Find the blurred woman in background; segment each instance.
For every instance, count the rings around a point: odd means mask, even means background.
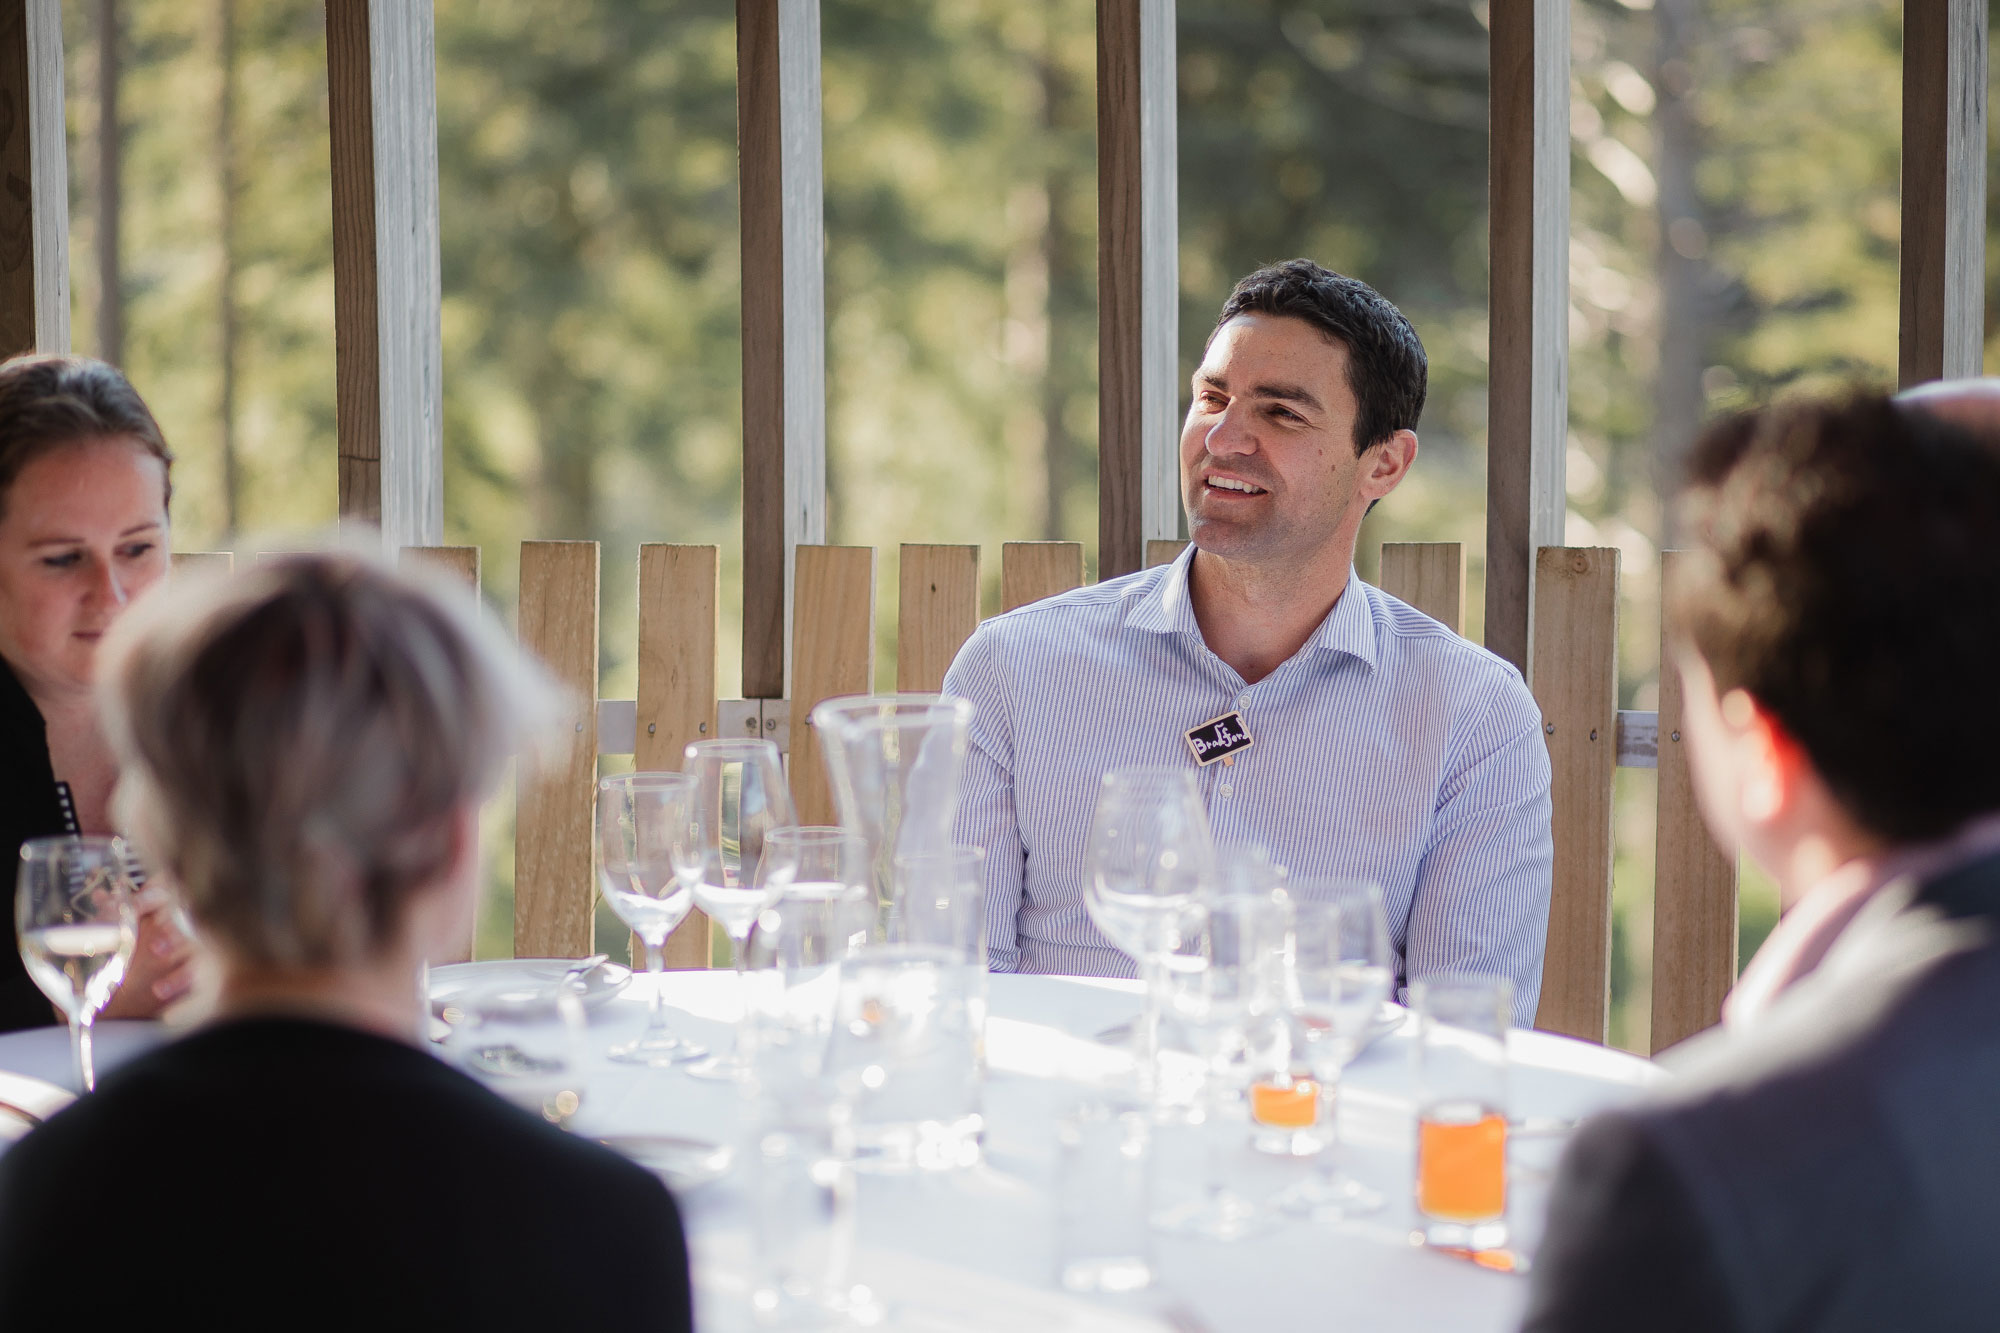
[[[271,558],[242,573],[167,588],[122,620],[106,646],[101,691],[106,730],[122,765],[118,811],[185,904],[221,978],[216,1018],[195,1033],[126,1065],[0,1158],[0,1328],[54,1328],[84,1304],[97,1322],[208,1326],[272,1320],[290,1327],[690,1328],[686,1248],[675,1203],[653,1175],[512,1105],[420,1047],[428,1010],[418,982],[421,961],[467,936],[478,889],[477,814],[511,753],[557,715],[551,686],[466,598],[350,554]],[[140,1197],[169,1206],[174,1221],[121,1244],[105,1227]]]
[[[154,417],[121,372],[99,361],[64,356],[24,356],[0,364],[0,856],[0,886],[12,904],[18,848],[30,837],[111,833],[110,806],[116,763],[97,722],[92,687],[100,639],[129,603],[167,573],[170,454]],[[126,979],[104,1013],[108,1017],[149,1017],[182,995],[192,982],[191,946],[173,927],[163,893],[142,893],[139,943]],[[0,960],[0,1031],[53,1023],[58,1016],[30,979],[14,946],[11,910]]]

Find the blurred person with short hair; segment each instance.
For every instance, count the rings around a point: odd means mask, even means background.
[[[1875,396],[1838,404],[1802,404],[1724,420],[1697,441],[1680,510],[1690,550],[1667,594],[1696,794],[1721,847],[1741,847],[1778,881],[1784,915],[1729,997],[1723,1025],[1678,1046],[1667,1059],[1680,1076],[1646,1104],[1593,1119],[1579,1129],[1558,1172],[1525,1328],[1540,1333],[1585,1330],[1835,1331],[1990,1328],[2000,1307],[2000,1158],[1992,1132],[2000,1085],[2000,709],[2000,449],[1934,414]]]
[[[223,579],[193,579],[153,597],[119,622],[106,645],[99,692],[106,728],[123,768],[118,811],[185,904],[221,975],[217,1015],[202,1029],[119,1069],[0,1158],[0,1328],[52,1328],[86,1310],[94,1321],[235,1324],[252,1318],[308,1327],[624,1327],[683,1331],[692,1323],[686,1249],[676,1206],[658,1179],[600,1146],[570,1136],[500,1098],[418,1046],[429,1013],[418,983],[422,960],[467,937],[478,889],[477,813],[510,755],[556,712],[551,685],[458,591],[347,553],[280,556]],[[127,1236],[112,1226],[142,1198],[173,1220]]]
[[[92,691],[100,640],[128,605],[167,574],[171,453],[152,414],[122,373],[103,362],[72,356],[28,355],[0,363],[0,853],[7,856],[0,880],[11,903],[21,844],[34,837],[111,833],[110,801],[117,765],[98,721]],[[142,893],[139,939],[128,974],[102,1016],[113,1018],[150,1017],[188,991],[193,975],[190,944],[173,926],[165,896],[155,889]],[[54,1023],[58,1014],[30,978],[14,944],[10,912],[6,948],[0,948],[0,1032]]]

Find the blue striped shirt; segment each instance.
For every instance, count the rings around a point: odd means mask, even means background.
[[[1489,971],[1513,978],[1517,1022],[1531,1024],[1539,992],[1551,881],[1550,766],[1535,702],[1514,667],[1353,574],[1334,608],[1298,653],[1253,686],[1207,648],[1187,595],[1191,546],[1175,562],[1021,607],[982,624],[957,655],[943,687],[976,705],[957,838],[986,848],[989,964],[994,971],[1133,976],[1133,962],[1094,929],[1081,898],[1085,845],[1102,773],[1115,765],[1194,765],[1184,733],[1225,712],[1240,711],[1255,746],[1197,771],[1216,841],[1261,843],[1294,878],[1356,875],[1383,887],[1399,982],[1443,971]]]

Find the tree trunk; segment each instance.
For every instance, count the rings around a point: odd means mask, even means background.
[[[233,538],[240,526],[241,477],[236,432],[236,387],[238,340],[236,207],[238,190],[235,159],[236,35],[236,0],[219,0],[219,51],[220,84],[216,134],[219,186],[219,242],[221,254],[219,285],[219,377],[218,422],[221,451],[225,530]]]
[[[1702,147],[1693,104],[1692,59],[1705,20],[1703,0],[1656,0],[1656,58],[1653,76],[1658,101],[1654,118],[1660,232],[1657,273],[1660,305],[1659,347],[1654,428],[1655,474],[1660,494],[1669,495],[1678,487],[1684,457],[1705,413],[1702,377],[1711,339],[1715,296],[1714,273],[1707,259],[1709,219],[1697,191],[1695,175]],[[1663,538],[1672,543],[1672,519],[1668,514]]]

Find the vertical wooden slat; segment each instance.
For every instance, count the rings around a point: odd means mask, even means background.
[[[974,545],[906,545],[901,546],[897,643],[897,687],[900,691],[930,693],[941,690],[947,668],[979,622],[978,546]]]
[[[521,546],[519,616],[520,639],[543,660],[569,695],[562,746],[539,774],[522,773],[517,789],[514,946],[516,957],[575,957],[591,953],[593,935],[593,818],[597,761],[596,702],[598,675],[600,552],[596,541],[529,541]]]
[[[1175,538],[1157,538],[1147,540],[1145,564],[1148,568],[1171,563],[1178,558],[1187,545],[1186,540]]]
[[[1986,0],[1905,0],[1903,11],[1903,122],[1899,377],[1903,388],[1935,379],[1980,376],[1983,362],[1983,292],[1985,283],[1988,17]]]
[[[388,545],[436,545],[442,538],[442,359],[434,18],[431,0],[326,0],[326,17],[335,282],[336,408],[341,516],[379,524]]]
[[[1008,542],[1003,544],[1002,579],[1002,611],[1010,611],[1025,604],[1081,587],[1084,580],[1082,545],[1074,542]]]
[[[1172,537],[1177,529],[1180,510],[1177,486],[1178,324],[1176,52],[1174,0],[1097,0],[1100,362],[1100,572],[1105,579],[1140,569],[1146,539]]]
[[[1616,656],[1618,552],[1615,548],[1546,548],[1538,552],[1536,569],[1533,683],[1552,765],[1552,829],[1554,864],[1547,945],[1537,1021],[1539,1028],[1597,1042],[1605,1041],[1608,1026],[1613,848],[1612,801],[1616,754]]]
[[[68,170],[66,154],[60,0],[0,0],[0,175],[7,187],[0,190],[0,358],[28,351],[69,352]]]
[[[1466,566],[1463,545],[1454,541],[1429,543],[1384,543],[1381,548],[1380,576],[1381,588],[1458,633],[1463,633],[1463,598]]]
[[[719,628],[719,550],[714,546],[647,544],[640,546],[638,564],[638,675],[634,764],[639,771],[679,771],[687,744],[717,738],[717,647]],[[673,968],[703,968],[710,964],[708,917],[696,907],[666,941],[666,964]],[[634,959],[643,956],[635,943]]]
[[[785,693],[786,642],[795,547],[825,541],[825,447],[823,225],[820,108],[820,25],[818,0],[737,0],[739,174],[742,284],[744,593],[743,598],[743,690],[748,698],[779,698]]]
[[[1682,682],[1672,656],[1670,637],[1663,629],[1659,694],[1657,821],[1651,1017],[1651,1046],[1657,1052],[1719,1022],[1722,1003],[1736,979],[1738,956],[1738,868],[1735,853],[1718,848],[1697,808],[1684,730]],[[1663,552],[1663,583],[1671,581],[1680,552]]]
[[[426,546],[412,545],[403,547],[400,560],[407,565],[419,565],[438,570],[459,580],[477,596],[481,588],[481,548],[474,546]]]
[[[1529,660],[1530,610],[1537,550],[1561,543],[1564,535],[1569,224],[1569,0],[1495,0],[1490,7],[1490,216],[1488,485],[1485,646],[1525,670]]]
[[[827,773],[809,717],[814,706],[828,698],[871,693],[874,675],[875,551],[872,547],[800,546],[797,553],[793,678],[790,713],[788,774],[802,824],[837,823]]]
[[[477,599],[481,589],[481,549],[476,546],[404,546],[398,559],[405,567],[420,566],[437,570],[448,577],[458,580]],[[473,958],[477,933],[476,925],[456,947],[429,959],[432,964],[446,964],[469,961]]]
[[[172,573],[179,574],[227,573],[233,571],[234,557],[232,552],[173,552],[169,560]]]

